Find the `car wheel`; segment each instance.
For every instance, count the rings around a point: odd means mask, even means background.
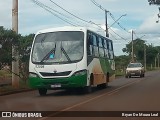
[[[143,77],[145,77],[145,74],[143,74]]]
[[[39,88],[38,90],[40,95],[43,96],[45,96],[47,92],[47,89],[43,88]]]
[[[144,77],[142,76],[144,75],[140,74],[140,78]]]

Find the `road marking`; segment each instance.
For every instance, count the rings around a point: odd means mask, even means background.
[[[108,94],[109,95],[115,94],[115,93],[119,92],[119,90],[115,90],[117,91],[114,91]]]
[[[92,101],[99,98],[107,95],[111,95],[117,92],[121,89],[131,85],[137,83],[137,79],[136,81],[127,83],[127,84],[120,86],[122,87],[116,88],[116,89],[106,93],[100,95],[87,100],[74,105],[66,108],[54,113],[49,115],[46,117],[44,117],[37,120],[44,120],[52,116],[55,116],[63,112],[74,108],[82,105]]]

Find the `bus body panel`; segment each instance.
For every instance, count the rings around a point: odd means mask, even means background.
[[[87,82],[87,74],[83,74],[85,75],[75,76],[74,76],[59,78],[51,78],[47,79],[36,77],[30,77],[29,84],[31,88],[36,88],[36,89],[40,88],[53,89],[59,89],[57,88],[64,89],[71,88],[82,87],[86,86]],[[57,87],[56,86],[56,85],[61,85]]]
[[[90,72],[89,71],[90,76],[92,73],[94,76],[93,86],[94,85],[96,85],[104,83],[111,81],[115,79],[115,76],[114,67],[110,67],[110,66],[114,66],[114,61],[110,60],[110,61],[103,58],[99,59],[98,58],[94,58],[90,64],[88,65],[88,69]],[[107,73],[108,71],[109,75],[109,81],[106,81]]]
[[[33,64],[32,66],[34,66],[30,68],[30,72],[34,72],[33,73],[35,72],[39,77],[44,78],[53,78],[66,77],[70,77],[71,75],[72,74],[76,71],[77,67],[77,63],[74,63],[72,64],[56,65],[39,65],[35,64],[37,65]],[[54,74],[52,76],[51,72],[52,73]],[[68,72],[68,74],[66,73],[64,72]],[[55,72],[56,75],[54,75]],[[47,74],[48,72],[48,76]]]

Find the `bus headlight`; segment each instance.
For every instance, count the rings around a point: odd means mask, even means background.
[[[29,77],[37,77],[39,76],[35,73],[29,73]]]
[[[79,71],[78,71],[73,74],[74,76],[78,76],[87,74],[87,70],[81,70]]]

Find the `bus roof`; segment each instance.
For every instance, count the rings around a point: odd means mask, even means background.
[[[41,30],[36,33],[38,34],[50,32],[54,32],[63,31],[82,31],[86,32],[88,30],[100,35],[104,37],[105,37],[105,36],[88,27],[83,27],[69,26],[66,26],[62,27],[58,27],[46,29]]]
[[[84,31],[88,29],[85,27],[76,27],[72,26],[74,27],[70,26],[65,26],[63,27],[58,27],[45,29],[38,31],[37,34],[49,32],[53,32],[62,31],[78,31],[76,30],[80,31]]]

